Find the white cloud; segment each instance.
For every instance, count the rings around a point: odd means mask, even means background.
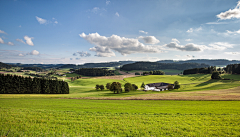
[[[226,22],[209,22],[205,24],[211,25],[215,25],[224,24],[229,24]]]
[[[195,56],[191,55],[186,55],[187,58],[195,58]]]
[[[82,58],[75,58],[76,60],[80,60]]]
[[[100,10],[99,7],[94,7],[91,11],[94,13],[96,13]]]
[[[193,29],[191,27],[190,29],[186,31],[189,33],[193,32]]]
[[[115,15],[119,17],[120,16],[118,12],[116,12]]]
[[[92,55],[86,51],[87,52],[82,51],[82,52],[77,51],[76,53],[73,53],[73,56],[77,56],[78,53],[81,57],[88,57]]]
[[[3,42],[2,38],[0,38],[0,43],[3,44],[4,44],[4,40]]]
[[[35,46],[34,45],[32,41],[33,37],[24,36],[24,40],[25,39],[27,44],[31,46]]]
[[[106,0],[106,5],[109,5],[110,3],[110,1]]]
[[[1,30],[0,29],[0,33],[7,34],[7,33]]]
[[[187,39],[184,41],[188,41],[188,42],[193,40],[191,39]]]
[[[202,29],[202,27],[200,27],[195,29],[191,28],[185,32],[191,33],[195,31],[196,32],[203,30]]]
[[[8,42],[7,45],[9,45],[13,46],[14,44],[12,42]]]
[[[177,43],[181,43],[175,38],[173,38],[172,41]]]
[[[139,39],[142,39],[145,43],[150,44],[156,44],[160,42],[160,41],[153,36],[147,36],[143,37],[145,36],[140,36]]]
[[[46,24],[47,22],[47,20],[36,16],[37,21],[41,24]]]
[[[58,24],[58,21],[54,21],[55,24]]]
[[[20,28],[23,26],[19,25]]]
[[[204,47],[206,45],[198,45],[191,43],[184,45],[186,46],[178,45],[179,44],[175,42],[171,42],[171,43],[165,45],[166,47],[175,49],[183,51],[200,51],[204,50],[200,47]]]
[[[154,46],[144,45],[144,44],[139,42],[138,39],[128,38],[122,37],[115,35],[113,35],[109,37],[101,36],[97,33],[92,33],[88,35],[87,35],[84,33],[78,35],[83,38],[92,44],[97,45],[89,50],[94,51],[98,53],[104,53],[104,55],[100,54],[97,54],[97,56],[110,56],[115,56],[111,50],[117,51],[123,55],[125,55],[135,53],[158,53],[162,52],[158,46]],[[109,53],[106,55],[105,54],[105,53]]]
[[[110,50],[110,48],[106,47],[95,46],[95,47],[88,49],[91,51],[95,51],[96,53],[95,57],[96,56],[101,57],[110,57],[115,56],[115,53]]]
[[[20,56],[22,57],[26,55],[20,53],[20,54],[17,55]]]
[[[213,43],[210,43],[209,46],[210,46],[209,49],[214,50],[224,50],[228,48],[233,48],[234,44],[230,44],[226,42],[217,42]]]
[[[232,55],[240,55],[240,52],[224,52],[225,54]]]
[[[16,41],[26,44],[22,39],[16,39]]]
[[[39,52],[36,50],[34,50],[30,52],[30,55],[39,55]]]
[[[237,5],[234,9],[230,9],[227,11],[219,13],[221,14],[215,15],[222,20],[225,20],[235,18],[239,19],[240,17],[240,2],[239,0]]]
[[[149,33],[142,30],[139,30],[140,33],[148,34]]]
[[[227,33],[230,34],[240,34],[240,29],[237,31],[231,31],[227,30]]]

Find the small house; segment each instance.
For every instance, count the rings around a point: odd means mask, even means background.
[[[161,91],[168,90],[168,85],[172,85],[174,89],[174,84],[165,83],[161,82],[162,83],[154,83],[146,84],[145,87],[144,91],[145,89],[145,91],[150,90],[157,91]]]

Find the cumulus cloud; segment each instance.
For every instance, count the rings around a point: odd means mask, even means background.
[[[109,37],[101,36],[97,33],[92,33],[88,35],[87,35],[84,33],[78,35],[83,38],[92,44],[97,45],[89,50],[94,51],[98,53],[104,53],[104,54],[108,53],[107,56],[115,56],[115,54],[110,50],[113,50],[122,54],[123,55],[125,55],[135,53],[160,53],[161,51],[158,46],[154,46],[144,45],[144,44],[139,42],[138,39],[128,38],[122,37],[115,35],[113,35]],[[96,54],[98,55],[96,56],[106,56],[104,55]]]
[[[7,34],[7,33],[1,30],[0,29],[0,33]]]
[[[9,45],[13,46],[14,44],[12,42],[8,42],[7,45]]]
[[[47,20],[36,16],[37,21],[41,24],[46,24],[47,22]]]
[[[240,55],[240,52],[224,52],[225,54],[232,55]]]
[[[186,55],[187,58],[195,58],[195,56],[191,55]]]
[[[27,44],[31,46],[35,46],[34,45],[32,41],[33,37],[24,36],[24,40],[25,39]]]
[[[81,57],[88,57],[92,55],[86,51],[87,52],[82,51],[82,52],[77,51],[76,53],[73,53],[73,56],[77,56],[78,53]]]
[[[26,55],[20,53],[20,54],[17,55],[20,56],[22,57]]]
[[[139,30],[140,33],[148,34],[149,33],[142,30]]]
[[[54,21],[55,24],[58,24],[58,21]]]
[[[91,51],[95,51],[96,53],[96,55],[94,56],[101,57],[110,57],[115,56],[115,53],[114,52],[110,50],[111,49],[107,47],[95,46],[95,47],[88,49]]]
[[[227,11],[219,13],[221,14],[216,15],[219,19],[224,20],[235,18],[239,19],[240,17],[240,2],[239,0],[237,5],[234,9],[230,9]]]
[[[195,31],[196,32],[203,30],[202,29],[202,27],[200,27],[195,29],[191,28],[185,32],[191,33]]]
[[[120,16],[118,12],[116,12],[115,15],[119,17]]]
[[[91,11],[91,12],[96,13],[101,9],[98,7],[94,7]]]
[[[3,44],[4,44],[4,42],[2,38],[0,38],[0,43]]]
[[[140,36],[139,39],[142,39],[145,43],[150,44],[156,44],[160,42],[157,38],[156,40],[156,37],[152,36],[148,36],[144,37],[145,36]]]
[[[191,39],[187,39],[184,41],[188,41],[188,42],[193,40]]]
[[[16,39],[16,41],[26,44],[25,43],[22,39]]]
[[[177,43],[181,43],[175,38],[173,38],[172,41]]]
[[[180,45],[179,44],[175,42],[171,42],[171,43],[165,45],[166,47],[175,49],[183,51],[202,51],[201,47],[200,49],[201,45],[197,45],[192,43],[190,43],[184,46]]]
[[[30,55],[39,55],[39,52],[36,50],[34,50],[30,52]]]

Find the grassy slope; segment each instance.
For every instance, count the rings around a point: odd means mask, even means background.
[[[240,136],[240,127],[238,126],[240,123],[240,107],[239,109],[240,101],[141,101],[111,100],[83,100],[61,99],[1,99],[0,102],[1,105],[0,110],[1,119],[0,120],[0,136],[6,135],[9,130],[8,136]]]

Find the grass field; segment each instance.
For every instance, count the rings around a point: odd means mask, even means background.
[[[1,114],[0,125],[0,135],[4,137],[8,132],[8,136],[240,136],[240,107],[240,101],[141,101],[133,100],[129,101],[125,100],[85,100],[63,99],[1,99],[0,116]]]
[[[64,78],[64,80],[69,82],[70,90],[70,94],[0,94],[0,136],[93,136],[240,136],[240,101],[177,101],[178,98],[192,100],[203,100],[207,98],[214,100],[229,99],[224,96],[230,97],[233,96],[239,100],[239,88],[232,90],[228,93],[228,89],[240,86],[240,79],[239,75],[232,75],[226,74],[221,76],[232,80],[211,80],[211,75],[195,74],[197,75],[161,75],[141,76],[126,78],[124,80],[91,78],[85,79],[79,79],[72,82],[68,79]],[[110,90],[96,91],[94,88],[96,84],[104,84],[114,82],[119,82],[123,85],[127,82],[140,86],[144,82],[145,84],[159,82],[165,82],[172,83],[177,80],[181,84],[181,88],[178,90],[158,92],[152,91],[145,92],[140,90],[127,93],[117,94],[113,94]],[[96,99],[174,99],[169,101],[165,100],[89,100],[85,98]],[[67,99],[69,98],[78,98],[76,99]]]

